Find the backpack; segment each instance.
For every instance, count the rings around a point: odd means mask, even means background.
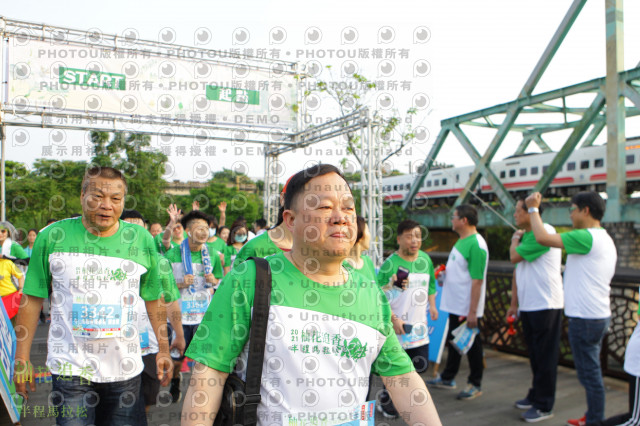
[[[239,425],[252,426],[257,424],[257,407],[261,400],[260,389],[269,312],[272,283],[272,278],[269,264],[264,258],[250,257],[256,264],[256,277],[254,301],[250,332],[250,339],[246,372],[246,383],[235,373],[230,373],[224,385],[221,404],[213,424],[215,426],[226,426]]]

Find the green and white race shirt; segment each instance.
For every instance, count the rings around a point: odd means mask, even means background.
[[[206,282],[204,276],[204,267],[202,263],[202,256],[200,251],[196,252],[191,251],[192,266],[195,278],[194,283],[188,288],[180,289],[182,320],[183,325],[193,325],[200,324],[211,300],[212,294],[212,290],[205,287]],[[165,256],[169,261],[171,265],[174,277],[176,282],[183,282],[185,273],[182,261],[181,250],[180,245],[169,250]],[[206,243],[208,247],[211,264],[213,269],[212,273],[218,279],[222,278],[223,272],[219,254],[210,243]],[[213,289],[218,288],[217,284]]]
[[[157,251],[150,234],[141,226],[119,221],[119,230],[111,237],[98,237],[88,233],[80,217],[58,221],[42,230],[35,242],[23,292],[32,296],[47,298],[51,289],[51,325],[49,330],[47,365],[53,374],[80,376],[92,381],[101,383],[127,380],[139,374],[143,369],[136,321],[138,305],[142,299],[150,301],[159,299],[163,294],[161,282],[171,272],[167,265],[163,270],[159,267]]]
[[[409,262],[403,259],[397,253],[393,253],[382,265],[377,277],[379,286],[383,287],[388,284],[393,274],[397,273],[399,267],[403,267],[409,270],[409,283],[407,289],[403,290],[394,286],[389,290],[385,292],[393,313],[407,323],[413,325],[412,333],[397,335],[402,347],[406,349],[419,347],[429,343],[428,324],[427,314],[429,305],[428,296],[436,293],[435,278],[433,264],[429,256],[424,251],[419,251],[418,257],[414,262]]]
[[[283,252],[272,240],[268,234],[268,232],[265,232],[258,236],[257,236],[246,243],[237,254],[233,263],[234,268],[238,264],[243,262],[250,257],[259,257],[263,258],[270,255]]]
[[[527,312],[551,309],[562,309],[564,305],[564,300],[561,271],[561,249],[545,247],[536,242],[533,232],[529,231],[523,234],[521,241],[516,250],[524,260],[516,264],[516,278],[519,308],[522,311]],[[555,228],[548,224],[544,224],[545,230],[550,234],[556,234]]]
[[[604,228],[590,228],[588,229],[577,229],[560,234],[565,249],[568,255],[564,275],[565,307],[565,316],[589,319],[599,319],[611,317],[610,302],[610,283],[615,271],[617,256],[615,244]]]
[[[365,254],[361,254],[361,258],[363,261],[363,266],[359,269],[355,268],[352,263],[350,259],[346,259],[343,265],[354,270],[367,278],[370,278],[373,282],[377,282],[376,272],[371,257]]]
[[[411,361],[399,344],[390,321],[391,312],[386,298],[380,289],[369,280],[354,272],[350,272],[347,282],[340,286],[327,286],[307,279],[282,253],[266,257],[271,267],[273,281],[261,385],[261,401],[258,407],[259,425],[282,425],[289,414],[323,417],[323,412],[328,418],[339,409],[358,405],[366,401],[370,372],[386,376],[400,375],[414,370]],[[234,268],[223,280],[185,355],[218,371],[231,372],[235,369],[244,379],[255,284],[255,262],[247,261]]]
[[[486,287],[486,276],[489,257],[487,245],[481,234],[477,233],[457,241],[450,253],[446,266],[445,280],[443,286],[440,309],[451,314],[463,316],[468,316],[470,305],[472,279],[483,279],[482,287],[477,309],[477,318],[483,317],[484,310]]]

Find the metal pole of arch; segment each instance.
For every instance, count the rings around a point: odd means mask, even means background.
[[[6,221],[6,182],[5,159],[6,133],[6,127],[4,124],[0,124],[0,136],[1,150],[0,169],[1,177],[0,186],[1,198],[0,202],[1,206],[1,212],[0,216],[2,221]]]

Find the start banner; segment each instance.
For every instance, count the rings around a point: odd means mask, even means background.
[[[58,45],[32,38],[8,44],[8,98],[5,106],[14,112],[75,113],[79,112],[166,119],[196,124],[201,122],[266,126],[296,131],[296,114],[293,106],[297,101],[297,84],[292,64],[245,59],[211,59],[200,50],[191,55],[186,50],[162,53],[135,49],[123,49],[84,45]]]

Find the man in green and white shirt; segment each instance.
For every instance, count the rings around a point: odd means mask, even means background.
[[[572,419],[567,423],[578,425],[583,420],[589,423],[601,421],[604,417],[605,407],[605,393],[599,356],[603,339],[608,329],[611,315],[610,304],[610,283],[615,271],[617,256],[615,244],[601,224],[605,209],[605,202],[597,192],[580,192],[571,198],[570,216],[574,230],[560,234],[551,234],[546,231],[539,213],[542,196],[537,192],[532,194],[525,200],[530,216],[531,225],[537,243],[549,247],[564,248],[568,254],[564,274],[565,314],[569,319],[569,338],[578,377],[586,392],[587,398],[587,411],[584,419]]]
[[[392,311],[392,322],[396,336],[411,359],[418,373],[425,372],[428,366],[429,342],[427,311],[429,311],[432,320],[437,320],[438,314],[436,307],[436,290],[433,264],[429,256],[424,252],[420,250],[422,243],[422,231],[418,222],[411,220],[404,220],[397,225],[397,236],[398,250],[389,256],[380,268],[377,278],[378,285],[384,290]],[[388,403],[388,398],[385,391],[380,398],[383,414],[389,418],[395,418],[398,414],[392,404]],[[395,283],[400,279],[396,276],[400,268],[404,268],[409,274],[398,287]]]
[[[464,204],[456,207],[451,219],[453,229],[460,237],[451,251],[446,266],[440,309],[449,313],[449,334],[447,340],[450,342],[454,337],[452,333],[462,322],[461,318],[466,317],[466,326],[471,329],[479,328],[479,319],[483,316],[485,300],[487,267],[489,258],[488,248],[484,239],[477,231],[478,216],[475,207]],[[458,394],[457,399],[468,400],[473,399],[482,394],[481,383],[484,368],[482,342],[479,332],[475,337],[474,343],[467,353],[470,369],[470,373],[467,379],[467,388]],[[446,366],[441,376],[427,382],[437,387],[452,388],[456,387],[454,379],[458,372],[461,359],[459,352],[449,343]]]
[[[356,239],[355,204],[348,185],[335,166],[317,165],[295,174],[289,182],[284,202],[284,222],[291,231],[293,239],[292,251],[267,257],[271,268],[273,285],[266,340],[266,353],[261,381],[261,400],[258,406],[258,425],[264,425],[304,419],[330,417],[347,408],[352,409],[365,403],[370,371],[380,375],[399,409],[410,423],[440,424],[436,410],[426,388],[397,339],[390,321],[391,311],[384,295],[377,286],[357,273],[348,271],[341,265]],[[202,424],[202,418],[210,425],[219,408],[223,385],[234,367],[244,377],[254,295],[255,263],[247,260],[236,267],[225,277],[216,294],[186,356],[198,361],[183,408],[183,425]]]
[[[83,213],[81,217],[59,221],[45,228],[37,237],[24,287],[25,304],[18,314],[18,327],[24,327],[26,337],[18,342],[16,356],[16,391],[26,394],[25,376],[29,375],[31,346],[43,300],[51,292],[51,325],[49,330],[47,365],[53,376],[52,404],[58,408],[58,421],[79,424],[95,424],[97,417],[106,424],[137,424],[140,415],[138,397],[142,364],[139,337],[135,326],[136,306],[143,298],[152,325],[159,342],[159,351],[156,357],[158,377],[166,385],[172,370],[166,332],[162,326],[166,319],[166,312],[159,300],[163,295],[162,281],[169,272],[159,269],[157,252],[149,233],[142,228],[119,220],[126,193],[126,183],[120,171],[107,167],[87,169],[82,183],[81,202]],[[171,301],[171,294],[165,294],[165,301]],[[128,396],[126,401],[121,399],[122,395]]]
[[[555,400],[557,369],[562,323],[562,309],[564,305],[561,271],[561,250],[557,248],[550,248],[537,243],[531,227],[530,217],[523,199],[517,201],[514,216],[515,223],[519,229],[513,234],[510,249],[510,261],[516,265],[512,287],[512,296],[511,305],[507,312],[507,320],[511,317],[520,317],[524,336],[530,354],[529,358],[533,375],[531,386],[526,397],[514,403],[517,408],[529,410],[522,414],[522,418],[528,422],[542,421],[553,416],[552,411]],[[556,234],[555,228],[548,224],[543,225],[548,234]]]
[[[186,347],[188,347],[207,310],[213,294],[223,274],[219,253],[207,242],[209,235],[208,215],[198,210],[194,210],[181,218],[181,226],[187,231],[187,238],[178,247],[174,247],[167,252],[165,256],[170,263],[175,280],[180,292],[182,319],[182,326]],[[174,376],[171,382],[170,392],[174,403],[181,399],[180,384],[180,368],[185,356],[181,353],[177,357],[175,352],[172,356],[174,363]],[[170,332],[173,337],[172,328]]]

